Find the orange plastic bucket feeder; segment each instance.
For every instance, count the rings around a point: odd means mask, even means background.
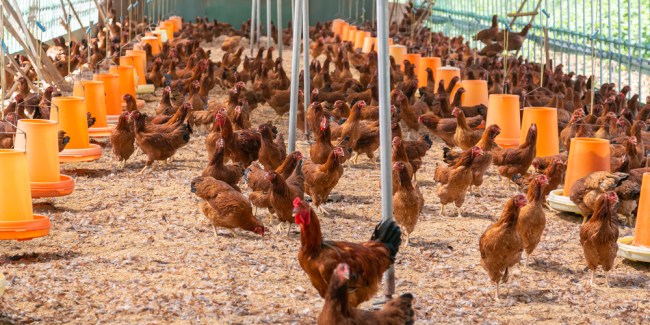
[[[362,48],[362,53],[370,53],[373,48],[373,44],[374,46],[376,42],[376,37],[371,37],[369,36],[364,39],[364,40]],[[376,47],[375,50],[376,52]]]
[[[425,87],[427,84],[427,74],[426,69],[429,68],[432,70],[435,81],[435,72],[441,65],[441,59],[437,57],[421,57],[419,61],[419,66],[418,64],[416,72],[418,79],[418,87]],[[434,92],[438,90],[434,89]]]
[[[134,66],[136,71],[137,77],[137,85],[146,85],[146,64],[147,60],[146,51],[142,50],[126,50],[126,54],[134,57]]]
[[[486,106],[489,104],[488,85],[486,80],[465,80],[458,83],[454,88],[451,93],[451,99],[455,98],[456,91],[461,87],[465,88],[465,93],[462,94],[461,99],[461,106],[473,106],[477,105],[482,104]]]
[[[521,135],[520,136],[520,143],[524,142],[529,128],[532,123],[537,123],[537,128],[536,157],[541,157],[555,155],[559,154],[559,139],[557,121],[557,109],[546,107],[526,107],[523,114]]]
[[[119,66],[111,69],[117,69],[119,81],[120,94],[119,96],[121,104],[121,111],[126,110],[126,103],[121,100],[122,96],[126,94],[131,94],[136,99],[136,92],[134,74],[134,70],[133,66]],[[142,109],[146,103],[142,100],[136,100],[137,108]]]
[[[51,112],[51,119],[59,122],[59,130],[65,131],[70,138],[70,141],[66,147],[66,149],[59,153],[59,158],[61,162],[76,162],[93,161],[99,159],[102,154],[102,149],[98,145],[90,144],[89,140],[87,118],[84,99],[80,97],[56,97],[51,100],[54,108]]]
[[[348,40],[349,35],[352,30],[356,30],[356,26],[351,25],[347,24],[348,25],[344,25],[342,33],[341,38],[343,41],[348,41],[349,39]]]
[[[391,45],[389,48],[389,55],[393,57],[397,65],[403,66],[403,58],[407,53],[407,49],[405,46],[401,45]]]
[[[160,29],[166,32],[166,36],[168,41],[172,41],[174,38],[174,23],[169,21],[161,21],[159,25]]]
[[[33,214],[31,199],[27,157],[25,152],[18,150],[0,149],[0,188],[0,239],[5,240],[27,240],[48,235],[51,226],[50,221],[46,216],[38,215]]]
[[[95,74],[93,77],[94,80],[104,82],[105,99],[106,115],[106,119],[107,123],[115,124],[117,121],[122,111],[120,93],[119,82],[119,78],[117,74]]]
[[[364,31],[358,31],[355,35],[354,46],[355,48],[362,49],[364,44],[363,44],[366,38],[366,37],[370,37],[370,32]]]
[[[501,130],[499,135],[496,137],[495,142],[503,148],[514,148],[519,146],[519,140],[521,132],[520,127],[519,96],[517,95],[501,94],[494,94],[489,95],[488,108],[486,122],[486,126],[495,124],[499,126]]]
[[[634,234],[634,245],[650,248],[650,173],[644,173],[641,187],[641,191]]]
[[[343,32],[342,31],[344,24],[346,24],[344,20],[340,19],[334,19],[332,22],[332,32],[335,34],[339,35]]]
[[[138,66],[137,60],[137,56],[133,55],[126,55],[121,57],[120,58],[120,66],[131,67],[133,68],[134,88],[135,88],[140,78],[140,76],[138,73],[137,64]],[[118,76],[119,74],[119,67],[118,69]]]
[[[435,70],[435,81],[434,85],[437,87],[440,81],[440,80],[444,80],[445,89],[446,88],[454,77],[459,77],[460,79],[460,69],[455,67],[447,66],[443,66],[445,67],[440,67]]]
[[[182,18],[179,16],[173,16],[168,19],[173,23],[174,31],[175,32],[179,32],[182,27]]]
[[[161,46],[157,36],[146,36],[142,38],[141,42],[144,44],[148,44],[151,46],[152,52],[153,55],[157,55],[160,54],[161,50]]]
[[[572,138],[571,142],[563,191],[564,196],[569,196],[572,186],[577,180],[594,172],[601,171],[610,171],[610,144],[609,140],[594,138]],[[539,123],[538,128],[539,131]]]
[[[415,66],[414,72],[417,74],[417,71],[418,67],[420,64],[421,55],[419,54],[406,54],[402,56],[402,60],[406,60],[408,61]],[[405,67],[403,63],[400,69],[404,70]]]
[[[106,118],[106,98],[104,87],[104,83],[100,81],[82,81],[79,83],[75,84],[73,96],[81,97],[85,98],[86,111],[96,118],[95,124],[88,130],[90,138],[104,138],[108,137],[115,126],[113,125],[107,125]]]
[[[58,146],[58,126],[56,122],[49,120],[39,120],[23,119],[18,121],[17,128],[25,132],[25,136],[16,136],[15,149],[26,152],[27,156],[27,163],[29,172],[31,193],[32,198],[51,197],[56,197],[68,195],[72,193],[74,189],[74,180],[69,176],[59,174],[60,170]]]
[[[152,31],[152,34],[158,38],[159,44],[162,49],[162,44],[167,42],[167,34],[166,29],[163,29],[159,27],[156,30]]]

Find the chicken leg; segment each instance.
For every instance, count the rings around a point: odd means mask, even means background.
[[[462,217],[461,208],[461,207],[456,206],[457,210],[457,217],[460,218]]]
[[[595,270],[596,269],[592,269],[591,272],[591,276],[590,285],[593,286],[594,286]]]
[[[444,216],[444,214],[445,204],[441,204],[440,216]]]
[[[607,287],[609,288],[610,286],[608,278],[608,271],[605,271],[605,282]]]
[[[233,230],[234,229],[228,228],[232,234],[234,238],[237,238],[238,237],[237,233]]]
[[[321,205],[320,204],[317,208],[317,210],[318,212],[328,216],[331,214]]]
[[[500,301],[499,294],[499,282],[497,282],[496,285],[496,292],[495,299],[496,301]]]
[[[217,231],[217,229],[215,225],[213,225],[213,231],[215,238],[218,238]]]

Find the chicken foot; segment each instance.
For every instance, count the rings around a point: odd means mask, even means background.
[[[318,212],[328,216],[331,214],[321,205],[320,204],[317,208],[317,210]]]

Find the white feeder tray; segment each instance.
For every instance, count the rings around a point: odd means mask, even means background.
[[[572,202],[568,196],[563,196],[563,189],[556,189],[558,190],[551,191],[547,197],[547,201],[551,208],[560,211],[566,212],[570,212],[576,214],[581,214],[580,209]]]
[[[632,235],[627,237],[623,237],[618,239],[618,247],[619,247],[617,255],[623,258],[634,261],[650,263],[650,248],[639,246],[632,245],[633,241]]]
[[[146,85],[138,85],[136,89],[136,93],[139,94],[149,94],[154,93],[155,89],[154,85],[148,84]]]

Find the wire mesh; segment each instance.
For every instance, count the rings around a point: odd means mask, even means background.
[[[650,17],[650,0],[542,0],[539,14],[532,20],[532,27],[520,54],[526,59],[539,62],[543,57],[543,29],[546,25],[548,30],[550,57],[556,65],[562,63],[567,70],[589,76],[594,75],[599,82],[613,82],[620,86],[629,85],[635,90],[629,94],[638,93],[642,99],[650,93],[650,24],[642,23],[642,17]],[[505,14],[516,12],[523,0],[473,0],[469,1],[449,0],[437,0],[431,19],[433,30],[453,36],[461,35],[468,41],[480,30],[490,26],[493,13],[499,15],[500,27],[512,19]],[[519,17],[513,26],[513,31],[521,30],[529,21],[531,17]],[[521,12],[534,12],[539,0],[528,0]],[[480,49],[484,46],[477,41],[470,44]],[[547,11],[549,18],[541,13],[541,9]]]

